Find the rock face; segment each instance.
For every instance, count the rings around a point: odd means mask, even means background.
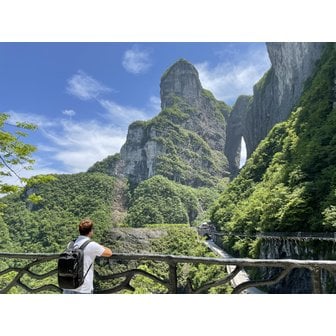
[[[233,109],[228,125],[229,130],[234,129],[234,136],[227,139],[227,145],[230,149],[230,155],[228,154],[231,170],[235,165],[237,160],[238,152],[234,156],[234,152],[239,150],[241,136],[245,138],[248,158],[261,141],[276,123],[286,120],[293,108],[297,103],[303,91],[304,85],[306,81],[314,72],[317,62],[320,58],[324,48],[325,43],[297,43],[288,42],[284,43],[267,43],[267,49],[272,64],[271,68],[254,87],[253,94],[248,105],[245,98],[239,97]]]
[[[246,135],[249,134],[249,130],[245,129],[246,123],[247,114],[251,104],[252,100],[252,96],[239,96],[236,102],[233,107],[231,114],[228,120],[227,138],[225,152],[227,156],[229,163],[229,169],[232,175],[235,176],[238,174],[239,170],[241,147],[241,142],[242,134]]]
[[[231,108],[223,102],[217,101],[210,92],[202,88],[196,68],[185,60],[179,60],[167,70],[161,79],[161,102],[162,110],[159,115],[148,121],[140,121],[132,123],[129,127],[126,142],[121,149],[119,163],[114,165],[114,169],[119,171],[133,183],[136,184],[155,175],[160,174],[177,182],[195,187],[215,185],[219,179],[230,174],[227,159],[225,155],[226,131],[227,121]],[[95,166],[103,167],[101,163]],[[119,176],[116,170],[115,175]],[[111,167],[107,170],[111,172]]]
[[[285,239],[274,239],[270,240],[263,240],[261,245],[259,259],[290,259],[313,260],[332,260],[335,253],[335,243],[326,241],[324,244],[320,244],[317,254],[316,241],[300,241]],[[296,268],[278,283],[269,287],[269,293],[290,294],[308,294],[313,292],[311,272],[309,270]],[[334,288],[336,276],[324,270],[321,272],[321,282],[323,293],[330,292],[331,288]],[[268,279],[277,275],[279,271],[272,268],[263,268],[262,279]]]
[[[104,243],[112,247],[113,251],[117,253],[148,253],[153,252],[151,248],[151,242],[156,239],[160,238],[167,235],[167,231],[163,229],[143,228],[112,228],[109,233],[106,234]]]
[[[202,90],[202,88],[196,68],[191,64],[184,60],[180,60],[166,71],[164,75],[162,76],[160,86],[161,106],[162,110],[169,107],[173,106],[175,103],[175,97],[179,97],[183,99],[186,103],[192,105],[196,105],[200,102]]]

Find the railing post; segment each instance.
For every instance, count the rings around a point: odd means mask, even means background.
[[[312,282],[313,294],[322,294],[321,274],[321,269],[317,267],[314,267],[311,271],[312,278]]]
[[[177,264],[174,262],[169,261],[169,294],[176,294],[177,292]]]

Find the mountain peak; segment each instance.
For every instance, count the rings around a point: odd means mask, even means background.
[[[161,101],[161,105],[162,109],[163,109],[172,105],[174,100],[173,98],[177,96],[183,99],[188,103],[193,105],[197,101],[201,94],[202,88],[199,78],[198,70],[190,63],[184,59],[180,59],[170,67],[164,74],[161,79],[160,88]]]

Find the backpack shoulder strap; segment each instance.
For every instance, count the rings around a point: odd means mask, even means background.
[[[82,250],[86,249],[84,248],[92,241],[89,239],[83,243],[80,247],[81,251]],[[86,272],[84,276],[84,280],[85,279],[89,271],[93,264],[92,262],[91,264]]]
[[[86,249],[84,248],[92,241],[89,239],[83,243],[80,247],[81,251],[82,250]]]

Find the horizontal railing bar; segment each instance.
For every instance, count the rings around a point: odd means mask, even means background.
[[[336,232],[259,232],[250,234],[241,232],[215,231],[215,229],[207,228],[198,228],[198,232],[202,235],[207,235],[205,234],[216,236],[231,236],[249,238],[275,239],[301,240],[315,240],[336,241]]]
[[[116,259],[121,258],[125,260],[139,260],[143,259],[168,262],[170,261],[180,263],[196,263],[219,264],[231,265],[254,266],[270,266],[279,267],[283,266],[286,267],[294,264],[298,267],[314,266],[318,266],[322,267],[325,266],[329,267],[332,266],[336,266],[336,260],[312,260],[280,259],[260,259],[238,258],[232,258],[228,259],[220,258],[195,257],[191,256],[178,256],[170,255],[148,254],[114,254],[110,259]]]
[[[59,257],[60,253],[16,253],[0,252],[0,258],[7,258],[16,259],[14,258],[21,259],[38,259],[51,260],[56,259]]]
[[[187,256],[166,255],[156,254],[138,254],[116,253],[109,257],[101,257],[98,259],[125,260],[148,260],[165,262],[169,264],[174,263],[202,263],[209,264],[232,265],[236,265],[248,267],[248,266],[255,267],[259,266],[268,267],[281,267],[285,268],[293,265],[297,268],[309,268],[313,267],[332,268],[336,268],[336,260],[309,260],[287,259],[261,259],[239,258],[228,258],[230,259]],[[4,253],[0,252],[0,258],[27,259],[41,259],[50,260],[58,258],[59,254],[51,253],[42,254],[40,253]]]

